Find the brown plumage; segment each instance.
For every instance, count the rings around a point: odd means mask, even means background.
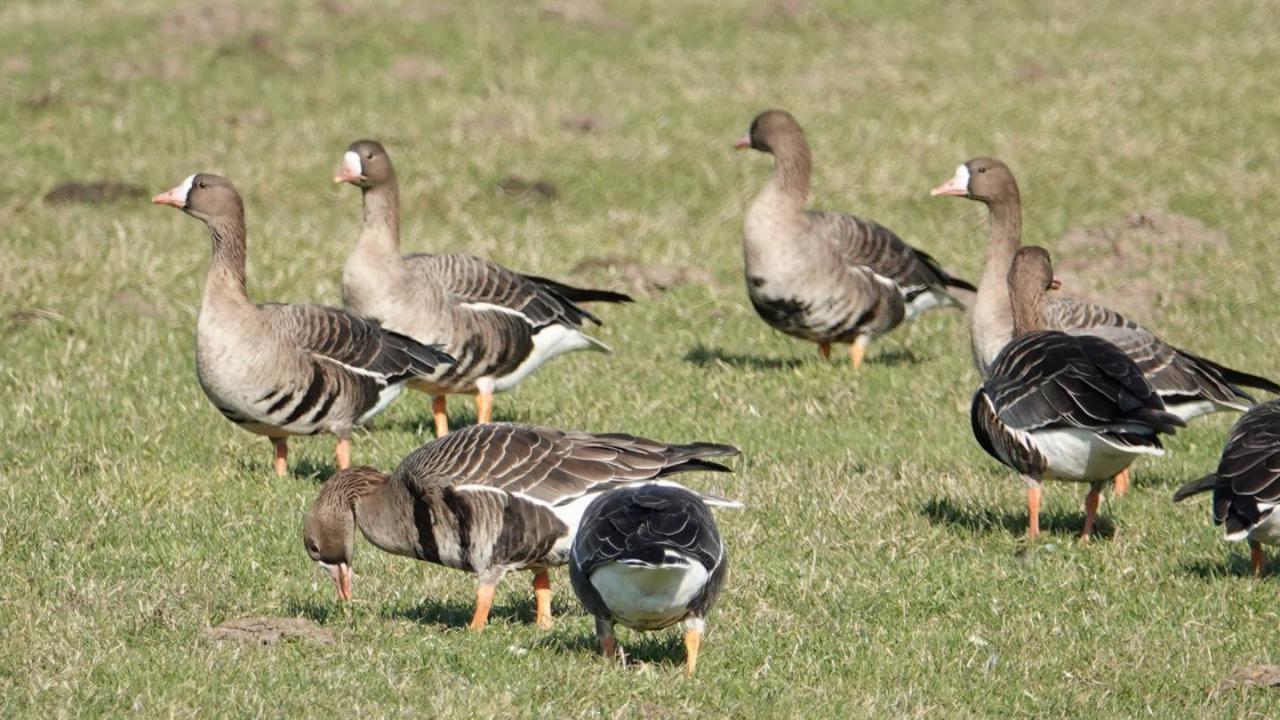
[[[561,354],[577,350],[609,352],[609,348],[583,331],[584,322],[601,323],[597,317],[576,302],[631,302],[628,296],[610,291],[578,288],[537,276],[521,274],[476,257],[453,254],[400,254],[398,181],[387,151],[378,143],[367,139],[349,145],[335,181],[355,184],[363,193],[363,221],[356,244],[343,270],[343,289],[346,306],[422,342],[440,344],[458,360],[447,372],[411,386],[434,395],[433,409],[438,436],[448,432],[445,399],[448,394],[475,393],[479,422],[490,421],[493,393],[511,389],[544,363]]]
[[[324,486],[305,519],[304,544],[310,557],[327,568],[337,584],[340,599],[349,599],[354,530],[357,525],[368,541],[385,551],[476,573],[479,583],[472,629],[485,626],[497,581],[510,570],[534,570],[538,625],[551,625],[548,568],[567,562],[569,543],[587,504],[604,490],[657,481],[674,485],[666,476],[696,470],[727,472],[728,468],[711,459],[739,453],[735,447],[705,443],[674,445],[623,434],[592,434],[499,423],[465,427],[414,451],[389,476],[367,467],[336,473]],[[733,504],[713,497],[713,504]]]
[[[894,233],[877,223],[850,215],[807,210],[811,170],[811,153],[803,132],[796,120],[784,110],[770,110],[755,117],[748,135],[737,143],[738,148],[750,148],[771,154],[775,162],[773,176],[749,206],[744,221],[744,258],[749,296],[758,313],[768,324],[787,334],[818,343],[824,355],[834,342],[849,342],[852,363],[860,364],[864,349],[874,337],[889,332],[900,323],[934,307],[959,306],[951,292],[974,290],[971,284],[947,274],[931,256],[906,244]]]
[[[230,181],[215,175],[197,173],[173,189],[152,199],[154,203],[172,205],[208,224],[212,237],[213,255],[197,325],[197,373],[204,392],[223,415],[244,429],[271,438],[276,451],[276,472],[285,473],[288,436],[327,432],[338,436],[337,459],[340,468],[348,466],[351,429],[386,407],[407,381],[432,377],[453,361],[439,349],[387,331],[353,313],[318,305],[255,304],[247,297],[245,269],[246,235],[243,202]]]

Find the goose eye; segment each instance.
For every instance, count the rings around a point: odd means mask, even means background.
[[[196,185],[200,188],[205,188],[208,186],[207,185],[206,181],[201,181]]]
[[[987,168],[984,165],[982,168],[981,166],[978,170],[980,174],[985,172]]]
[[[366,153],[365,157],[370,160],[373,159],[373,154],[372,152],[368,152],[369,153]]]

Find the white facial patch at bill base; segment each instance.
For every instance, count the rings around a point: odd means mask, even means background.
[[[187,199],[195,178],[197,174],[192,174],[185,179],[179,186],[172,191],[175,199],[179,203],[178,207],[185,207],[187,203]]]
[[[970,178],[970,172],[965,164],[961,164],[957,168],[951,184],[958,189],[962,189],[966,192],[968,191]]]
[[[343,158],[343,162],[341,170],[342,175],[354,178],[358,178],[363,174],[360,156],[355,151],[345,151]]]

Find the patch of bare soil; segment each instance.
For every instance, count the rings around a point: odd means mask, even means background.
[[[575,275],[603,276],[607,278],[606,284],[617,291],[648,298],[680,285],[695,284],[717,290],[722,289],[711,273],[704,268],[663,264],[645,264],[631,257],[606,256],[586,259],[578,263],[570,272]]]
[[[558,196],[558,188],[552,183],[542,179],[532,180],[513,175],[505,178],[498,183],[497,188],[500,194],[522,200],[526,202],[549,202],[555,200]]]
[[[73,181],[57,186],[44,196],[44,201],[51,204],[72,203],[105,203],[126,200],[146,198],[147,194],[145,189],[136,185],[120,181],[97,181],[83,182]]]
[[[609,11],[600,0],[544,0],[539,7],[543,15],[554,18],[568,24],[579,25],[603,32],[622,32],[628,30],[630,26],[627,20]]]
[[[1280,666],[1272,665],[1250,665],[1239,668],[1221,681],[1217,687],[1219,691],[1233,688],[1244,687],[1275,688],[1280,687]]]
[[[562,129],[583,134],[605,131],[616,127],[616,123],[608,117],[594,113],[569,113],[560,117],[559,124]]]
[[[813,9],[812,3],[808,0],[762,0],[747,14],[747,25],[757,29],[773,22],[794,22]]]
[[[167,317],[167,312],[161,307],[144,299],[141,295],[131,290],[121,289],[113,293],[108,299],[111,304],[128,313],[155,319]]]
[[[410,55],[400,55],[393,59],[388,69],[388,74],[392,79],[404,82],[423,83],[441,80],[447,76],[447,72],[443,66],[437,62],[426,58]]]
[[[159,29],[166,38],[179,43],[193,43],[218,44],[249,33],[262,32],[276,28],[279,24],[279,17],[264,7],[248,8],[233,0],[205,0],[201,2],[177,3],[175,8],[161,19]]]
[[[1155,209],[1130,214],[1099,226],[1070,228],[1054,245],[1054,267],[1066,293],[1074,297],[1105,305],[1139,321],[1167,307],[1204,294],[1207,289],[1202,281],[1190,280],[1173,272],[1178,263],[1205,253],[1219,253],[1227,246],[1227,235],[1196,219],[1163,210]]]
[[[224,117],[224,121],[229,125],[236,127],[240,126],[251,127],[257,127],[265,125],[272,120],[272,116],[270,112],[260,107],[258,108],[250,108],[241,112],[228,114]]]
[[[24,74],[30,71],[33,66],[29,57],[25,55],[13,55],[4,59],[0,64],[0,69],[6,74],[13,75]]]
[[[140,78],[147,78],[163,80],[175,80],[184,78],[190,75],[190,68],[186,61],[179,55],[166,55],[153,62],[139,62],[127,60],[116,60],[106,65],[105,72],[109,78],[118,82],[123,82]]]
[[[232,641],[264,645],[273,645],[285,640],[293,640],[297,639],[325,644],[335,643],[331,633],[309,620],[296,618],[248,617],[231,620],[206,630],[206,636],[215,641]]]

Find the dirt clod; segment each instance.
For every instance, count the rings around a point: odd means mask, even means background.
[[[1220,682],[1217,689],[1221,690],[1240,687],[1250,687],[1273,688],[1280,687],[1280,666],[1274,665],[1249,665],[1237,669]]]
[[[210,639],[220,641],[233,641],[264,645],[272,645],[284,640],[298,639],[317,642],[323,644],[332,644],[334,639],[331,633],[309,620],[300,618],[248,617],[231,620],[206,630],[206,634]]]
[[[68,182],[56,187],[45,195],[44,201],[52,204],[69,203],[105,203],[125,200],[147,198],[147,191],[143,188],[126,182],[110,181]]]
[[[549,202],[555,200],[558,196],[558,188],[552,183],[545,180],[531,180],[518,176],[513,175],[505,178],[498,183],[498,190],[502,195],[514,197],[529,202]]]
[[[586,259],[578,263],[570,272],[575,275],[605,275],[613,289],[644,297],[651,297],[677,286],[687,284],[697,284],[713,289],[720,289],[711,272],[703,268],[656,263],[646,264],[629,257],[605,256]]]
[[[610,119],[600,114],[588,113],[571,113],[562,116],[559,120],[560,128],[570,131],[585,134],[612,129],[616,124]]]
[[[621,32],[629,29],[629,23],[623,18],[612,13],[598,0],[545,0],[539,8],[543,14],[569,24],[585,26],[598,31],[613,32]]]
[[[405,82],[425,83],[440,80],[446,77],[447,73],[442,65],[432,60],[412,55],[402,55],[393,59],[388,69],[388,74],[392,79]]]

